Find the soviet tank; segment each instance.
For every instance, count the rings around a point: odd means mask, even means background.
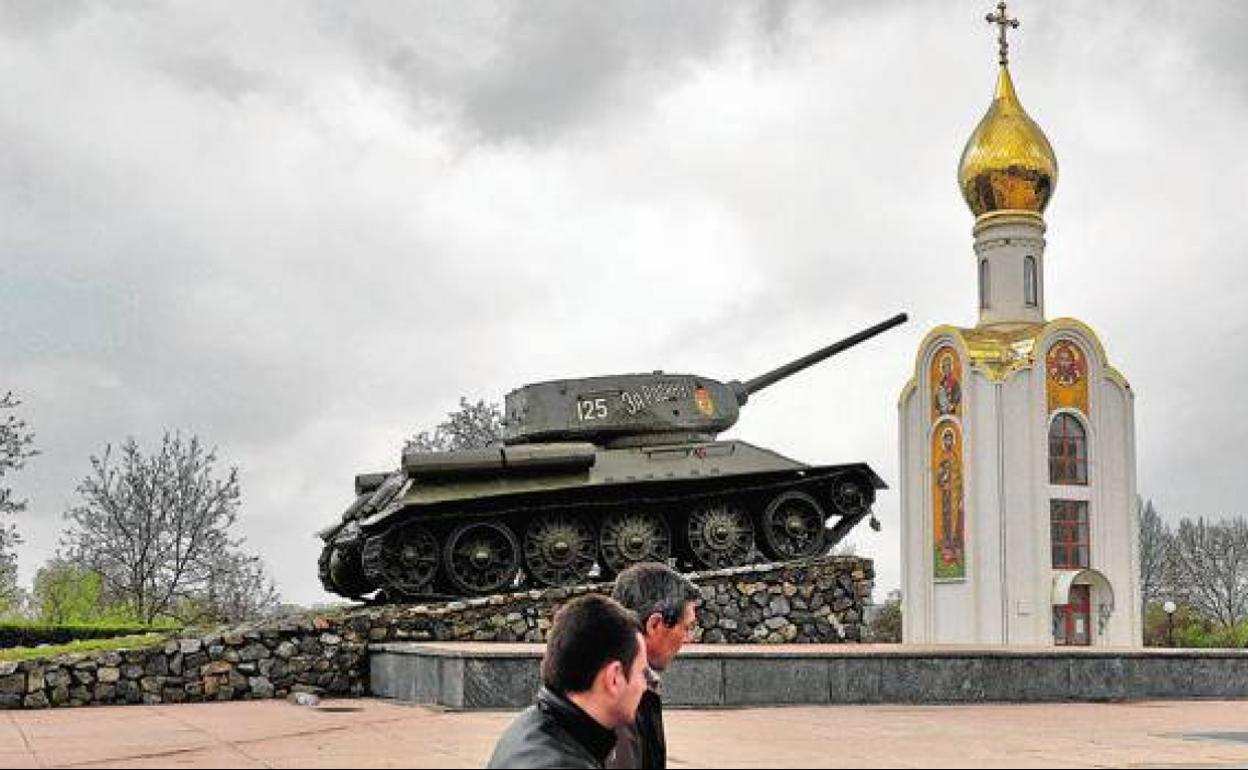
[[[750,397],[775,383],[907,320],[903,313],[748,381],[724,382],[698,375],[659,372],[549,381],[521,386],[505,396],[502,444],[484,449],[440,452],[404,451],[399,470],[356,476],[354,501],[338,522],[317,534],[324,542],[318,570],[324,589],[348,598],[397,601],[420,597],[478,596],[525,587],[563,586],[607,579],[637,561],[664,561],[683,571],[724,568],[756,562],[797,560],[824,554],[870,513],[876,492],[887,486],[867,464],[809,465],[741,440],[718,440],[717,435],[734,425]]]

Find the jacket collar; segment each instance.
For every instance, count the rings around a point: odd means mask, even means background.
[[[564,696],[556,693],[543,686],[538,692],[537,703],[538,709],[549,715],[563,727],[600,762],[604,762],[616,744],[616,735],[614,731],[604,727],[579,707]]]

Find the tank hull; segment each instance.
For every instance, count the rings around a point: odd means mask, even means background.
[[[870,513],[875,492],[886,485],[866,464],[810,466],[742,441],[711,441],[611,449],[576,442],[524,445],[405,458],[403,471],[383,479],[370,476],[340,524],[321,533],[325,543],[319,570],[326,589],[354,599],[373,594],[380,600],[482,595],[530,586],[572,585],[604,577],[639,561],[665,561],[684,571],[821,556]]]

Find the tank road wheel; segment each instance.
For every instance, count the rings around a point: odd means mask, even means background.
[[[438,549],[436,540],[426,527],[416,522],[395,525],[385,531],[366,540],[363,551],[364,571],[369,580],[392,596],[417,595],[430,592],[439,563]]]
[[[582,518],[569,514],[547,514],[535,518],[527,527],[524,540],[524,560],[530,574],[543,585],[554,586],[573,585],[587,580],[595,560],[597,547],[593,530]]]
[[[754,548],[754,532],[749,516],[741,506],[723,501],[703,505],[693,510],[688,519],[687,530],[688,543],[695,561],[699,566],[715,569],[744,564]]]
[[[511,587],[520,567],[521,550],[516,537],[506,525],[490,522],[466,523],[456,528],[447,539],[444,549],[444,558],[447,577],[455,589],[465,594],[487,594]]]
[[[664,516],[656,513],[634,512],[613,513],[603,521],[600,534],[601,553],[604,572],[613,575],[633,564],[641,562],[657,562],[666,564],[671,554],[671,530]]]
[[[768,504],[761,517],[761,545],[766,556],[773,559],[784,560],[800,559],[820,555],[826,548],[826,538],[824,524],[824,511],[810,495],[799,491],[789,491],[779,495]]]

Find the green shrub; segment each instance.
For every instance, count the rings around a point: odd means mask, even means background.
[[[1170,646],[1186,648],[1248,648],[1248,621],[1229,628],[1223,627],[1204,618],[1194,609],[1185,605],[1178,606],[1172,620],[1167,617],[1160,604],[1151,604],[1147,607],[1144,619],[1144,642],[1146,646],[1163,647]],[[1171,622],[1173,627],[1171,640]]]
[[[158,632],[167,632],[176,631],[177,627],[168,625],[146,626],[139,624],[52,624],[30,623],[0,623],[0,649],[20,647],[37,647],[41,645],[56,645],[85,640],[106,639]]]
[[[166,638],[168,633],[152,633],[109,638],[81,640],[65,644],[33,647],[16,647],[0,650],[0,661],[17,661],[35,658],[48,658],[67,653],[80,653],[118,649],[138,649],[157,646]]]

